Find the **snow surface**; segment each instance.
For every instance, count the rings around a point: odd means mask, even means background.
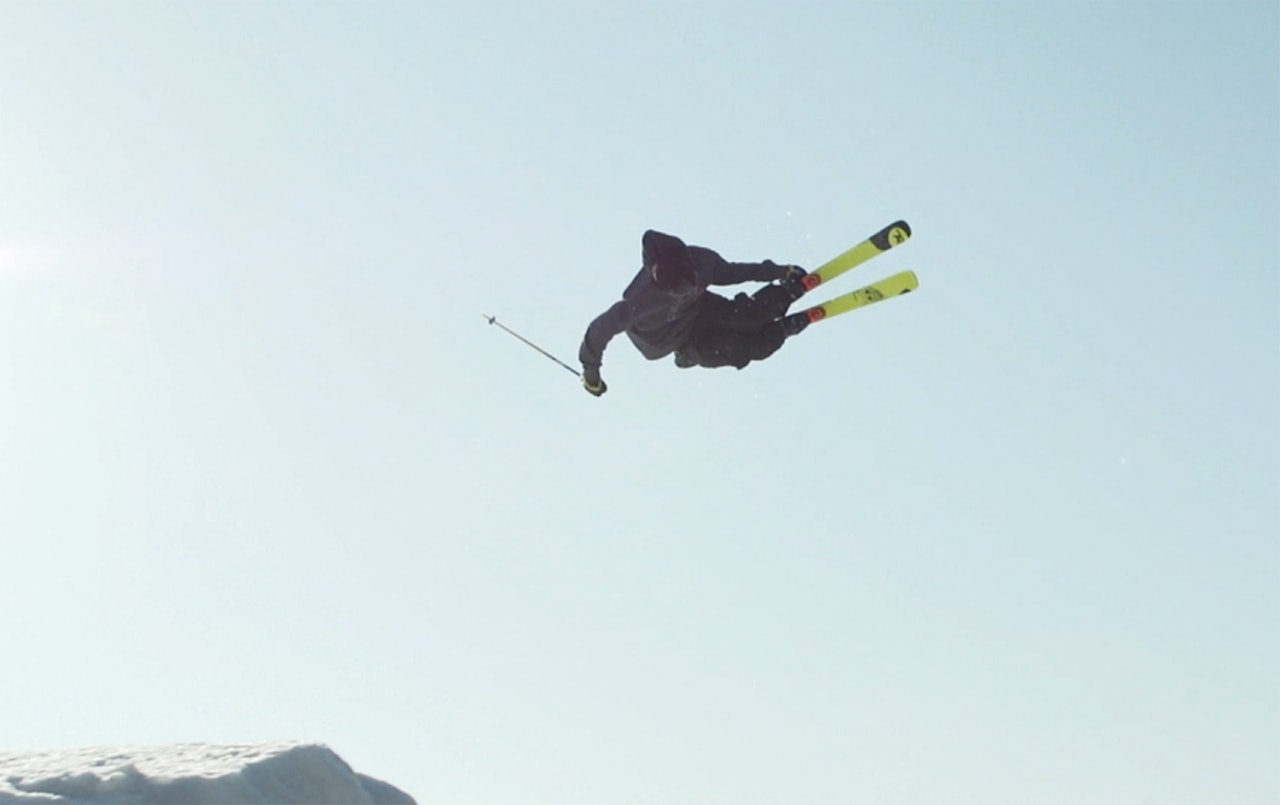
[[[223,745],[188,744],[163,747],[111,747],[26,753],[0,752],[0,805],[202,805],[321,805],[415,805],[413,798],[391,785],[357,773],[331,749],[317,744],[290,743],[286,744]]]

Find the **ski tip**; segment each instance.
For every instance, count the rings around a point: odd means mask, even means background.
[[[912,235],[911,226],[904,220],[899,220],[883,229],[874,235],[870,239],[874,246],[881,251],[888,250],[907,241]]]

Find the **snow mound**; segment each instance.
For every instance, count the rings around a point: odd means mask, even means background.
[[[0,805],[364,805],[415,805],[413,798],[393,786],[358,773],[329,748],[317,744],[187,745],[151,748],[132,747],[22,753],[0,753]]]

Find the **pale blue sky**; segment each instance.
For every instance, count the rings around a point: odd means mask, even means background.
[[[13,2],[0,3],[0,612],[0,746],[11,749],[183,741],[318,740],[428,803],[1280,803],[1280,7],[1275,3],[631,3]],[[817,326],[748,370],[684,371],[644,360],[621,338],[605,354],[605,398],[479,318],[488,312],[569,361],[589,320],[614,302],[638,266],[640,233],[658,227],[737,259],[818,264],[901,216],[916,236],[830,290],[911,268],[922,278],[919,293]]]

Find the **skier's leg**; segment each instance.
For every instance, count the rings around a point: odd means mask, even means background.
[[[695,366],[709,367],[734,366],[741,369],[754,360],[761,360],[773,354],[796,329],[787,329],[780,320],[793,300],[785,288],[769,284],[753,295],[739,294],[731,300],[710,292],[704,295],[698,317],[689,341],[677,350],[675,357],[676,365],[683,368]]]
[[[732,300],[710,293],[706,294],[695,330],[704,331],[726,330],[741,332],[751,332],[760,330],[773,321],[785,315],[790,304],[794,301],[790,293],[781,285],[769,284],[750,296],[744,293],[737,294]]]
[[[732,366],[742,369],[752,361],[765,359],[778,350],[787,338],[787,334],[780,322],[771,322],[763,328],[749,332],[718,330],[698,334],[677,353],[677,364],[684,366],[701,366],[710,368]]]

